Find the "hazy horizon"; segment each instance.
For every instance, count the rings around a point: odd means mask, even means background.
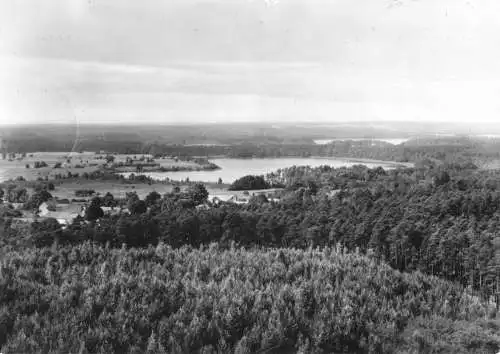
[[[332,1],[302,0],[184,0],[139,2],[131,0],[56,0],[46,3],[34,0],[0,2],[0,125],[40,123],[91,124],[159,124],[262,122],[332,123],[354,121],[432,121],[472,123],[484,122],[496,123],[500,108],[497,97],[500,92],[500,24],[495,18],[500,9],[500,4],[492,0],[400,0],[338,0]]]

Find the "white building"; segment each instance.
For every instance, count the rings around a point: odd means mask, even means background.
[[[85,206],[81,204],[54,204],[49,201],[41,204],[39,210],[38,215],[43,218],[54,218],[62,225],[67,225],[72,224],[75,219],[79,216],[85,216]]]

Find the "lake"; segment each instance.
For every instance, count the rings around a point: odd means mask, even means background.
[[[336,168],[343,167],[349,167],[358,164],[363,164],[371,168],[381,166],[386,169],[394,168],[395,164],[390,162],[374,161],[369,161],[361,162],[361,160],[349,159],[321,158],[270,158],[238,159],[221,158],[210,160],[222,169],[211,171],[189,171],[167,172],[148,172],[142,174],[157,179],[162,179],[169,178],[177,181],[189,179],[190,181],[211,182],[216,183],[220,177],[224,183],[232,183],[237,179],[246,175],[263,175],[281,169],[293,166],[306,166],[317,167],[323,165],[328,165]],[[127,177],[130,173],[121,173]]]
[[[411,139],[407,138],[398,138],[390,139],[376,138],[372,139],[360,138],[355,138],[353,139],[322,139],[314,140],[314,143],[319,145],[323,145],[328,144],[334,141],[348,141],[346,140],[359,141],[372,140],[385,142],[390,144],[397,145],[401,144]]]

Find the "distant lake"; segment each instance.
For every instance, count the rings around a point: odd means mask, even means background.
[[[363,164],[370,168],[381,166],[386,169],[394,168],[395,164],[388,162],[369,161],[361,162],[361,160],[351,159],[319,158],[267,158],[239,159],[222,158],[210,160],[222,169],[211,171],[189,171],[167,172],[149,172],[141,174],[157,179],[163,179],[168,178],[179,181],[187,178],[191,181],[210,182],[216,183],[220,177],[224,183],[232,183],[237,179],[246,175],[263,175],[281,169],[294,166],[306,166],[317,167],[323,165],[328,165],[335,168],[344,167],[348,167],[359,164]],[[127,177],[130,173],[121,173]]]
[[[345,141],[349,140],[356,141],[360,141],[371,140],[380,141],[395,145],[398,145],[407,141],[411,139],[407,138],[402,138],[386,139],[376,138],[372,139],[362,138],[356,138],[352,139],[322,139],[314,140],[314,143],[319,145],[323,145],[328,144],[334,141]]]

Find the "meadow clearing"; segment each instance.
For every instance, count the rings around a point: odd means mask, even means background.
[[[107,162],[105,157],[109,155],[91,152],[35,152],[24,155],[16,154],[9,159],[4,160],[0,159],[0,182],[16,178],[20,175],[27,180],[34,180],[48,177],[52,179],[57,175],[79,174],[94,172],[105,166]],[[160,158],[154,160],[154,163],[164,168],[195,169],[201,165],[193,161],[185,161],[175,158]],[[126,163],[128,159],[133,159],[132,164],[138,164],[145,163],[147,159],[153,158],[150,154],[108,154],[114,157],[114,163]],[[46,167],[35,168],[35,164],[44,162],[47,163]],[[124,173],[127,169],[135,170],[135,167],[123,167],[124,171],[118,170]]]

